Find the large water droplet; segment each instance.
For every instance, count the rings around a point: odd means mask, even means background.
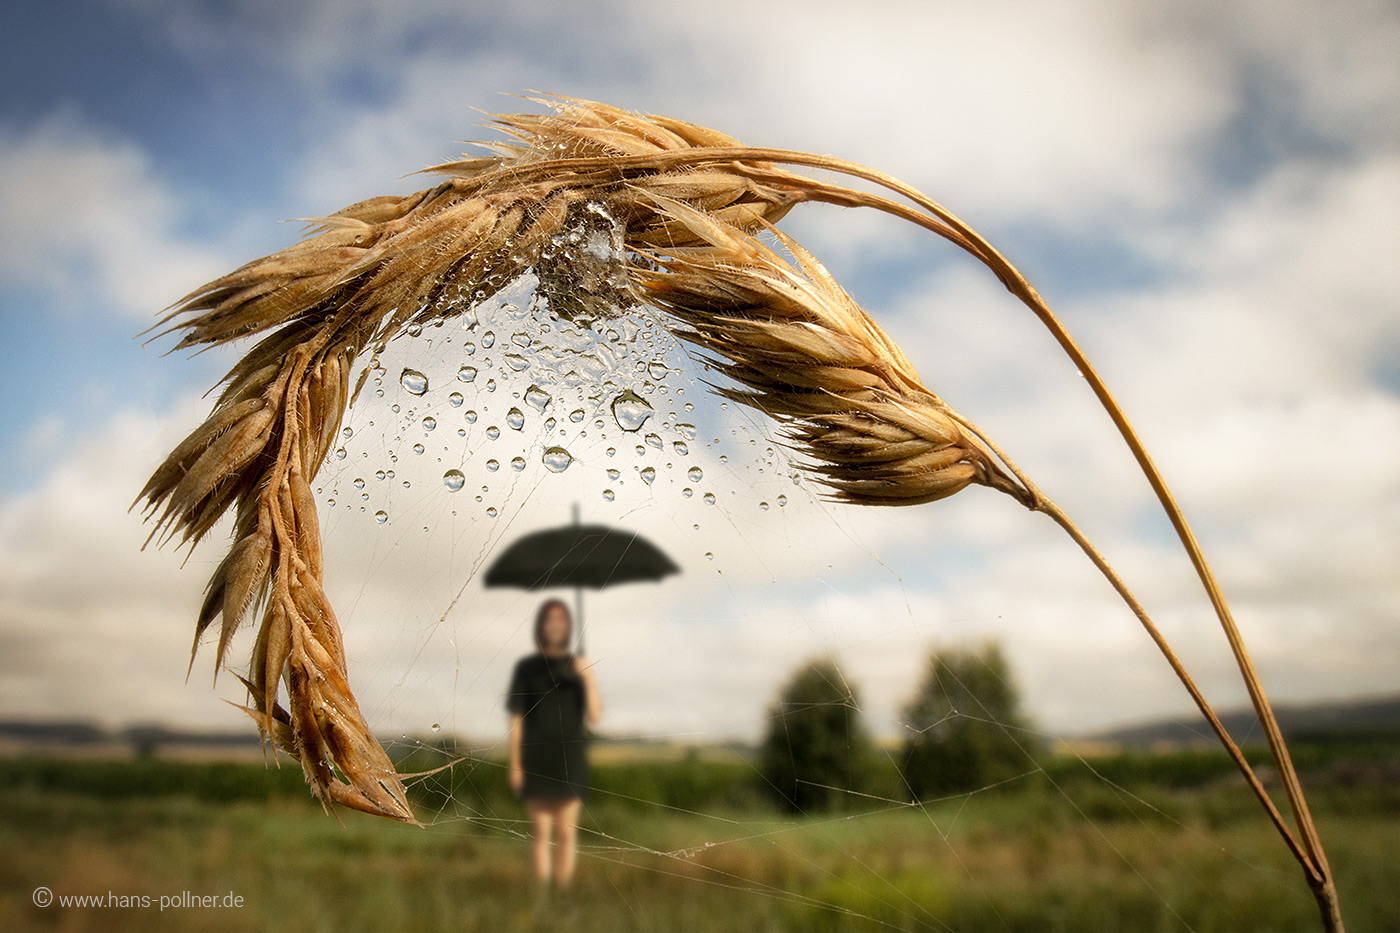
[[[706,493],[703,498],[704,502],[710,505],[714,505],[716,501],[716,496],[712,493]]]
[[[536,384],[532,384],[526,391],[524,398],[527,403],[542,414],[551,402],[552,396]]]
[[[679,455],[683,456],[688,455],[688,446],[682,441],[673,441],[673,450]]]
[[[615,500],[615,492],[610,489],[605,489],[602,494],[603,499],[610,502]]]
[[[693,497],[693,489],[689,487],[685,487],[682,491],[682,495],[687,498]]]
[[[449,404],[453,407],[460,407],[464,402],[464,398],[462,394],[454,391],[448,397]]]
[[[423,395],[428,391],[429,383],[427,375],[415,370],[406,368],[401,372],[400,383],[405,390],[414,395],[419,396]]]
[[[697,466],[695,467],[691,467],[687,472],[688,478],[693,482],[699,482],[703,477],[703,470]]]
[[[486,514],[488,518],[494,518],[498,516],[498,511],[495,506],[486,508]]]
[[[679,423],[675,425],[676,430],[688,440],[692,440],[696,438],[697,432],[695,425],[688,423]]]
[[[770,509],[769,503],[765,501],[760,501],[759,506],[760,510],[766,511]]]
[[[452,469],[444,473],[443,478],[444,485],[452,492],[456,492],[463,488],[465,481],[465,476],[460,470]]]
[[[564,448],[556,446],[545,449],[542,459],[543,464],[550,472],[559,473],[567,469],[572,462],[572,455]]]
[[[504,355],[504,360],[509,368],[515,372],[522,372],[530,367],[530,361],[520,354],[508,353]]]
[[[427,431],[433,431],[437,425],[436,419],[432,416],[425,416],[422,421],[422,427]]]
[[[435,732],[439,732],[441,729],[441,725],[435,721],[431,726],[431,731]]]
[[[485,464],[487,470],[491,472],[495,472],[499,470],[500,465],[498,460],[490,459]]]
[[[512,407],[508,412],[506,418],[507,424],[512,429],[518,431],[522,430],[525,421],[525,417],[519,408]]]
[[[419,443],[415,443],[412,448],[413,452],[420,455],[425,452],[425,448],[423,444]]]
[[[489,349],[494,345],[495,339],[495,335],[493,331],[486,331],[481,338],[481,344],[483,348]]]
[[[338,448],[335,452],[335,458],[339,460],[345,459],[347,455],[347,451],[343,448]]]
[[[361,477],[356,477],[353,481],[354,488],[359,489],[363,489],[365,485],[365,480]]]
[[[776,500],[779,507],[784,507],[787,503],[787,499],[786,495],[779,495]]]
[[[581,409],[576,409],[570,413],[569,420],[574,423],[579,423],[583,421],[586,416],[584,411]]]
[[[467,423],[475,423],[478,417],[476,410],[467,410],[464,414],[464,418]]]
[[[521,472],[525,469],[526,463],[525,459],[519,455],[511,459],[510,465],[512,469],[517,472]]]
[[[651,467],[645,467],[640,472],[640,476],[643,481],[649,485],[653,483],[656,475],[655,469]]]
[[[610,468],[606,471],[609,479],[615,481],[620,478],[620,471],[614,468]]]
[[[500,432],[499,426],[492,425],[487,428],[485,432],[488,439],[493,440],[498,439]]]
[[[653,411],[652,406],[630,389],[626,389],[614,399],[611,406],[614,419],[624,431],[633,432],[638,431],[652,415]]]
[[[379,510],[374,515],[376,522],[381,524],[386,523],[388,519],[387,511]]]
[[[659,435],[655,433],[648,433],[644,439],[647,444],[657,449],[661,449],[663,445],[663,441]]]
[[[465,383],[470,383],[475,381],[479,370],[472,366],[464,365],[459,368],[457,375],[457,379]]]

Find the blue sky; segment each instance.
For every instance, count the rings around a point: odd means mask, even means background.
[[[21,714],[180,719],[230,725],[220,692],[183,682],[190,620],[217,541],[179,570],[180,555],[139,553],[140,527],[123,511],[155,462],[208,408],[199,398],[233,358],[219,352],[191,359],[133,339],[171,302],[210,277],[293,240],[299,226],[281,222],[427,182],[403,175],[456,154],[487,111],[536,107],[501,95],[542,88],[706,123],[754,144],[808,149],[865,161],[922,187],[982,230],[1058,308],[1139,422],[1233,592],[1276,695],[1307,700],[1397,687],[1400,525],[1400,16],[1386,3],[1000,3],[775,4],[231,2],[62,1],[9,5],[0,37],[0,314],[8,333],[0,375],[0,440],[11,452],[0,485],[0,645],[10,659],[0,709]],[[1125,615],[1047,531],[984,500],[960,500],[893,517],[835,514],[810,500],[778,526],[732,520],[718,556],[723,586],[696,570],[668,612],[714,625],[646,622],[647,592],[614,595],[613,681],[619,729],[747,735],[790,660],[828,650],[847,660],[881,732],[897,733],[900,691],[932,641],[1002,637],[1047,728],[1066,731],[1185,707]],[[987,429],[1112,552],[1191,650],[1223,703],[1239,699],[1227,661],[1142,486],[1072,373],[983,271],[923,235],[881,219],[816,208],[789,226],[898,339],[933,388]],[[489,732],[496,714],[493,684],[523,603],[490,608],[504,639],[486,648],[474,619],[435,623],[442,596],[424,597],[423,626],[368,622],[402,585],[382,544],[346,547],[340,563],[372,575],[348,587],[350,638],[363,637],[366,702],[391,729],[455,715],[463,732]],[[729,666],[724,696],[656,710],[645,671],[676,650]],[[446,683],[421,658],[434,638],[453,644]],[[741,555],[777,547],[771,566],[751,578]],[[656,502],[599,518],[657,523]],[[505,504],[523,528],[538,503],[524,493]],[[737,488],[760,480],[737,466],[724,475]],[[841,563],[814,584],[802,568]],[[485,533],[459,528],[455,548]]]

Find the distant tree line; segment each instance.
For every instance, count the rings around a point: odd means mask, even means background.
[[[1019,694],[1003,651],[995,642],[975,647],[944,647],[930,652],[921,682],[903,709],[902,722],[907,734],[894,753],[905,799],[927,801],[991,787],[1035,770],[1040,747],[1021,710]],[[863,723],[858,693],[832,658],[825,657],[806,663],[794,672],[769,710],[767,731],[762,745],[760,768],[769,797],[783,809],[795,813],[816,813],[866,804],[880,753]]]

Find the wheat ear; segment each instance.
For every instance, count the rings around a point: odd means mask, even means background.
[[[496,123],[516,141],[491,147],[497,154],[436,166],[446,181],[412,196],[372,198],[314,222],[309,238],[194,291],[162,321],[185,349],[263,335],[231,372],[211,416],[169,455],[141,494],[157,538],[195,545],[225,512],[234,511],[234,543],[211,579],[195,638],[221,618],[217,668],[241,619],[259,605],[263,610],[247,682],[254,716],[265,733],[300,760],[309,783],[321,799],[411,821],[404,789],[350,694],[339,629],[322,587],[320,540],[309,486],[354,393],[348,378],[358,356],[415,323],[460,314],[533,267],[555,313],[568,315],[626,306],[639,294],[681,320],[683,337],[703,347],[745,390],[723,390],[782,419],[837,497],[860,504],[905,504],[935,500],[976,482],[998,489],[1059,521],[1109,579],[1148,630],[1232,756],[1305,872],[1330,931],[1342,929],[1331,875],[1282,736],[1215,579],[1165,483],[1100,377],[1034,289],[988,242],[938,203],[896,179],[862,165],[808,153],[742,146],[716,131],[664,117],[643,117],[593,102],[556,98],[552,115],[501,115]],[[929,229],[978,258],[1050,328],[1115,421],[1176,527],[1224,626],[1277,763],[1303,839],[1294,837],[1251,769],[1143,609],[1081,532],[974,426],[919,384],[903,355],[798,245],[783,240],[799,267],[791,268],[751,237],[805,201],[877,209]],[[605,219],[620,251],[650,257],[646,265],[602,269],[574,251],[549,248],[560,231],[588,212]],[[877,185],[896,197],[810,179],[781,166],[807,167]],[[287,708],[279,706],[279,684],[286,684]]]

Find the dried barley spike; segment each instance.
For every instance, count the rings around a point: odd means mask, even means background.
[[[997,487],[1029,505],[1030,493],[1001,469],[993,455],[968,432],[959,416],[923,385],[902,353],[810,254],[776,230],[769,229],[798,263],[795,268],[749,233],[678,203],[656,198],[658,207],[710,245],[649,255],[653,268],[633,267],[633,278],[645,298],[686,325],[680,335],[710,353],[711,363],[747,390],[721,389],[722,394],[785,422],[789,439],[815,459],[814,470],[839,500],[866,505],[902,505],[939,500],[975,483]]]

